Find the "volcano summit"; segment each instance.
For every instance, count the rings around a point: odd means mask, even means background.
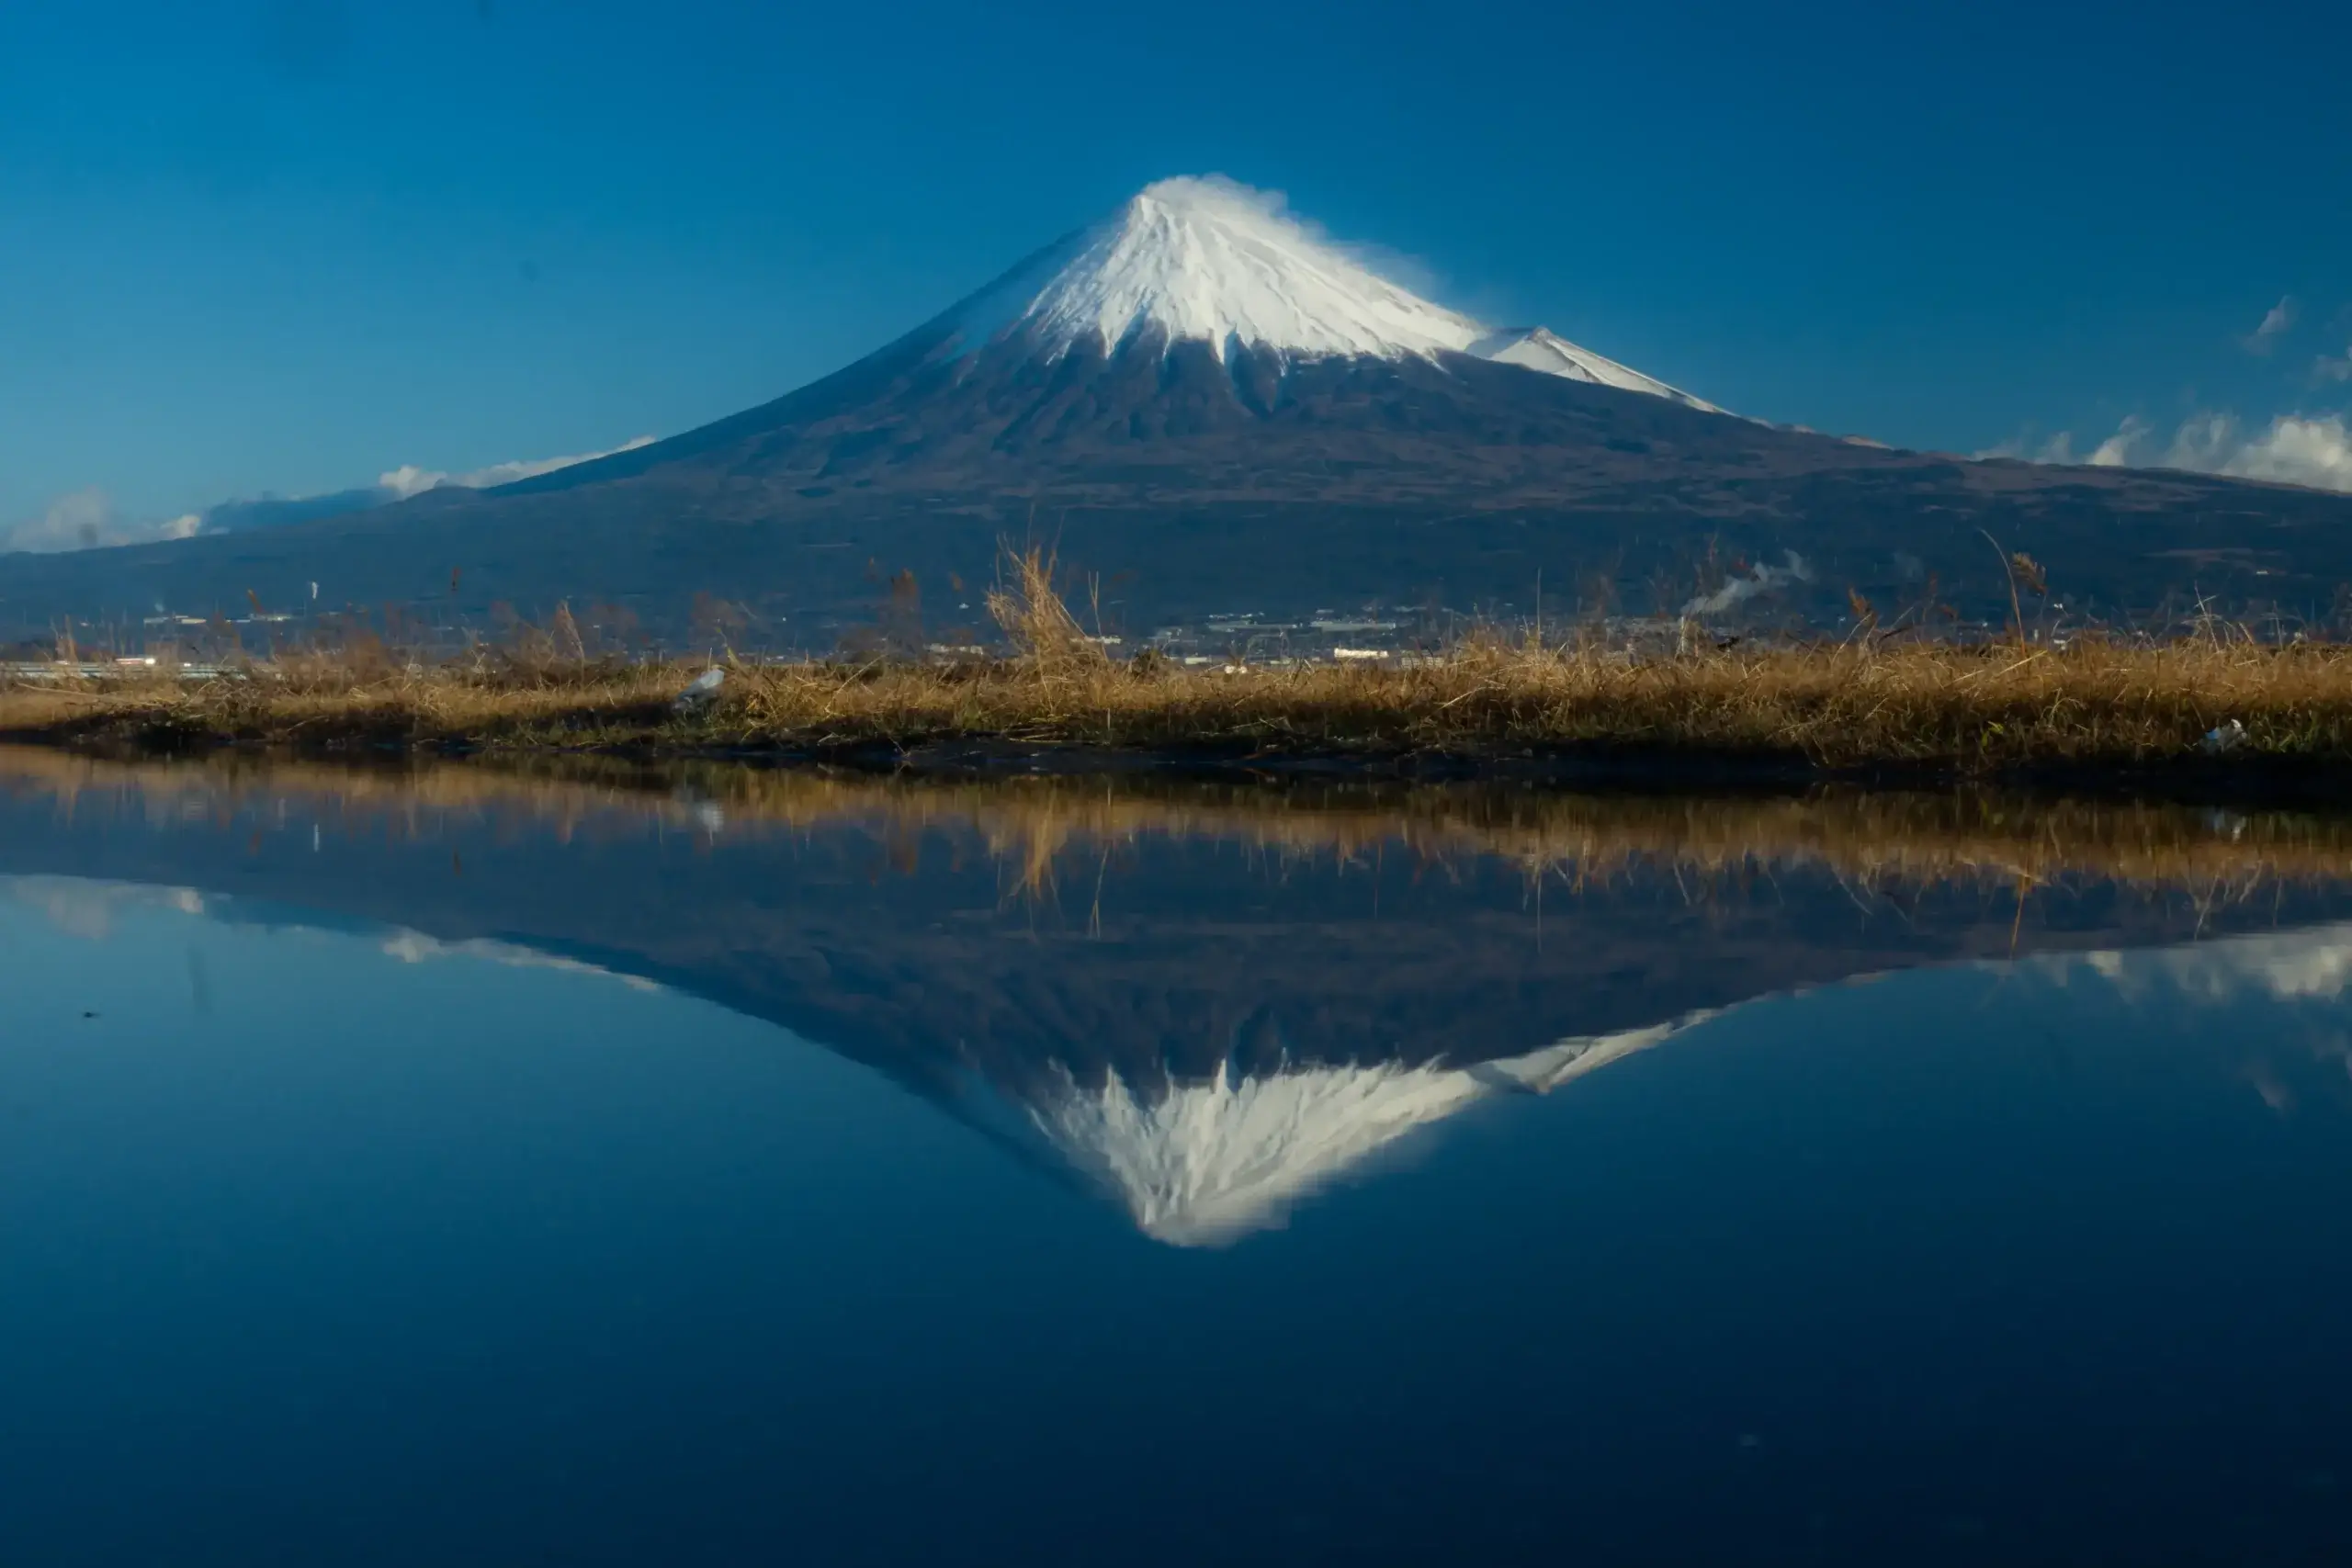
[[[1703,410],[1711,405],[1536,328],[1495,330],[1412,295],[1311,233],[1261,196],[1222,180],[1179,178],[1150,186],[1108,220],[1052,246],[942,319],[966,347],[1000,346],[1053,362],[1073,355],[1168,355],[1180,344],[1205,344],[1220,365],[1256,355],[1285,367],[1305,360],[1362,357],[1436,362],[1452,353],[1519,365],[1572,379],[1645,392]]]
[[[2192,588],[2228,608],[2324,609],[2352,571],[2352,497],[2183,473],[2043,466],[1901,451],[1742,417],[1537,327],[1498,329],[1417,296],[1254,192],[1218,179],[1161,181],[862,361],[771,402],[671,438],[492,491],[435,490],[400,504],[245,535],[0,562],[0,630],[45,628],[61,613],[128,618],[239,604],[359,604],[436,601],[462,615],[619,600],[658,630],[679,626],[698,592],[741,602],[783,642],[820,648],[872,615],[882,578],[906,570],[929,590],[932,625],[964,621],[1005,536],[1056,540],[1064,563],[1094,575],[1104,621],[1128,636],[1250,612],[1261,626],[1367,614],[1408,626],[1421,609],[1526,613],[1545,581],[1555,614],[1579,599],[1636,611],[1842,615],[1849,586],[1890,605],[1935,593],[1967,615],[2007,618],[2008,584],[1983,535],[2037,557],[2074,608],[2143,612]]]

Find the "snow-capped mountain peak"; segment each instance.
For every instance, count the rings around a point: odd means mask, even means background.
[[[1135,340],[1201,341],[1223,362],[1236,347],[1271,352],[1286,359],[1356,356],[1389,358],[1463,354],[1573,379],[1661,396],[1705,411],[1713,406],[1538,327],[1498,331],[1396,285],[1290,214],[1277,197],[1218,177],[1180,177],[1151,184],[1103,221],[1051,247],[956,310],[953,324],[966,351],[1012,339],[1052,361],[1091,343],[1110,353]]]
[[[1092,337],[1111,348],[1155,329],[1168,341],[1204,341],[1220,358],[1236,344],[1299,355],[1397,355],[1464,350],[1485,332],[1477,323],[1387,282],[1339,248],[1317,237],[1271,197],[1220,178],[1173,178],[1148,186],[1103,222],[1069,238],[977,301],[966,323],[967,341],[1015,329],[1056,358]]]

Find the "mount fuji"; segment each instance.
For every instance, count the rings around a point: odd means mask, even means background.
[[[2007,617],[2007,581],[1984,536],[2037,557],[2072,608],[2139,613],[2193,590],[2227,609],[2324,610],[2352,570],[2352,497],[2179,472],[2055,467],[1904,451],[1739,416],[1538,326],[1498,328],[1421,298],[1257,193],[1219,179],[1157,183],[872,355],[775,400],[667,439],[489,491],[435,490],[398,504],[234,536],[0,561],[0,633],[38,631],[64,613],[126,619],[245,604],[338,605],[433,601],[461,615],[618,601],[655,630],[680,629],[699,593],[740,603],[782,643],[820,648],[873,616],[884,577],[912,571],[936,629],[966,620],[1005,537],[1047,539],[1095,584],[1105,623],[1131,635],[1250,613],[1263,626],[1363,615],[1401,625],[1428,608],[1524,614],[1545,581],[1555,614],[1580,600],[1633,611],[1842,615],[1850,587],[1889,605],[1933,592],[1965,615]]]

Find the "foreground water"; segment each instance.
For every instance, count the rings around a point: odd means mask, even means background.
[[[1932,799],[1680,802],[1487,795],[1257,794],[1035,780],[961,788],[746,773],[660,779],[143,769],[0,753],[0,1562],[2342,1562],[2352,1543],[2352,825],[2305,818]]]

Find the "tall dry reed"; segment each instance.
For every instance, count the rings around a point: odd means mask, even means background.
[[[1487,758],[1571,751],[1789,761],[1833,769],[1885,763],[1979,773],[2032,764],[2144,764],[2200,756],[2219,740],[2233,755],[2352,762],[2352,647],[2266,644],[2210,626],[2169,642],[2079,637],[2063,648],[2014,640],[1976,645],[1862,636],[1839,643],[1719,648],[1702,637],[1649,656],[1582,637],[1564,646],[1473,635],[1444,656],[1395,663],[1184,665],[1151,657],[1114,662],[1055,588],[1052,555],[1035,547],[1009,554],[987,605],[1013,647],[1011,657],[933,662],[900,658],[731,663],[719,701],[682,713],[671,701],[703,665],[637,661],[591,651],[568,615],[545,637],[435,664],[402,663],[378,649],[295,652],[246,662],[207,682],[187,682],[165,671],[95,681],[61,679],[0,687],[0,737],[156,744],[230,740],[301,747],[362,743],[431,747],[797,750],[982,741],[1023,747],[1214,750],[1226,756],[1462,754]]]

